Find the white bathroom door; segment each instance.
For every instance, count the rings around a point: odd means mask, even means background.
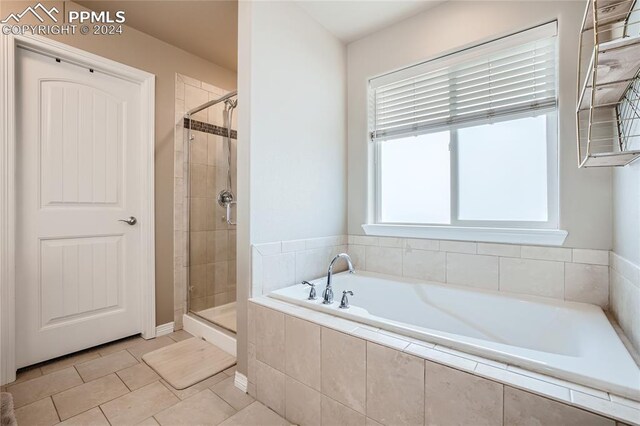
[[[143,196],[140,173],[143,158],[140,141],[141,90],[138,84],[19,47],[16,56],[16,368],[26,366],[141,332],[141,284],[140,225],[119,221],[139,215]]]

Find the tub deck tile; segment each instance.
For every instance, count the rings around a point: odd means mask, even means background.
[[[603,391],[533,372],[503,363],[476,356],[442,346],[412,338],[386,330],[379,329],[357,322],[336,317],[304,307],[291,304],[264,296],[249,300],[253,303],[279,310],[289,315],[319,324],[325,327],[370,340],[369,334],[375,332],[379,337],[383,336],[409,342],[408,346],[400,351],[431,361],[524,390],[544,397],[610,417],[629,424],[640,424],[640,402],[607,393]]]

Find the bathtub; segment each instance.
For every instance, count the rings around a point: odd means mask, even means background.
[[[622,343],[600,307],[584,303],[566,302],[537,297],[506,295],[502,293],[427,282],[367,272],[349,273],[334,274],[333,281],[335,300],[332,305],[322,305],[320,296],[326,284],[326,278],[314,280],[318,293],[318,301],[308,301],[309,287],[299,284],[272,292],[270,297],[363,323],[392,332],[466,352],[627,397],[640,401],[640,370]],[[355,295],[349,297],[351,308],[338,309],[343,290],[352,290]]]

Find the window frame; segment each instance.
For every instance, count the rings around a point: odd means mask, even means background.
[[[381,144],[386,141],[371,141],[374,145],[374,183],[373,187],[374,195],[373,225],[447,227],[476,228],[549,229],[559,229],[559,191],[558,168],[558,107],[543,111],[539,110],[537,114],[519,114],[501,118],[501,121],[508,121],[533,116],[545,115],[547,119],[546,125],[547,165],[547,221],[506,221],[464,220],[458,219],[459,189],[458,176],[458,130],[464,126],[453,126],[448,129],[450,133],[450,192],[451,196],[450,219],[449,224],[396,222],[385,222],[381,220],[382,201],[381,192]]]
[[[459,187],[458,183],[457,138],[457,129],[493,122],[487,119],[432,129],[433,132],[447,130],[451,131],[450,156],[451,179],[450,177],[451,204],[449,224],[390,222],[381,222],[381,157],[380,153],[382,140],[371,140],[375,117],[372,108],[367,108],[367,118],[370,149],[369,162],[371,172],[369,183],[369,220],[363,226],[365,233],[371,235],[432,238],[496,242],[562,245],[568,233],[560,229],[559,148],[559,120],[560,102],[558,98],[554,107],[527,111],[499,117],[495,122],[542,115],[547,116],[547,221],[463,220],[458,219]],[[368,82],[368,98],[371,105],[377,87],[395,80],[402,80],[412,73],[411,68],[417,68],[416,73],[423,73],[444,63],[460,63],[477,58],[478,53],[502,49],[523,42],[525,30],[518,33],[449,54],[439,58],[370,78]],[[556,69],[559,69],[558,50],[556,50]],[[556,71],[556,89],[559,85],[559,75]],[[551,23],[557,25],[557,20]],[[404,135],[397,138],[410,136]]]

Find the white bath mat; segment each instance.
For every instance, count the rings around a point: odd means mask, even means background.
[[[190,338],[164,347],[144,355],[143,360],[157,373],[175,389],[184,389],[210,377],[236,364],[236,358],[204,340],[196,338]]]

